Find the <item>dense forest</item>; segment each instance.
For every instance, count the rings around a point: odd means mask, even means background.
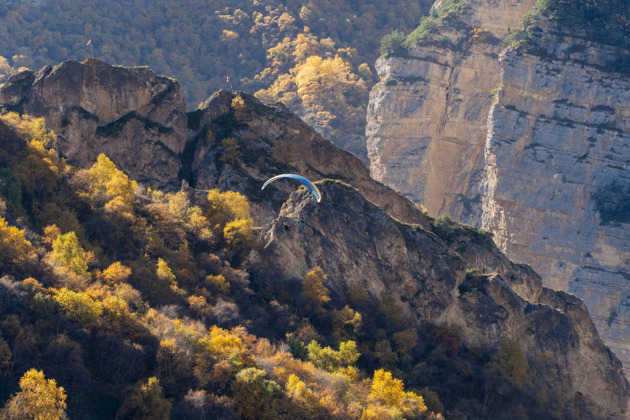
[[[18,1],[0,3],[0,59],[0,80],[20,68],[36,69],[70,59],[81,61],[92,56],[112,64],[129,66],[147,65],[157,73],[176,78],[181,84],[189,108],[194,108],[218,89],[234,89],[254,93],[271,102],[282,101],[326,137],[336,139],[351,135],[363,135],[369,88],[377,81],[372,66],[378,56],[381,37],[394,29],[409,31],[416,27],[423,13],[427,13],[432,1],[316,0],[286,1],[163,0],[95,1],[48,0],[44,2]]]

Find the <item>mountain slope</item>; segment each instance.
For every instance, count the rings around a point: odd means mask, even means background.
[[[603,369],[614,357],[602,344],[582,302],[573,296],[542,287],[540,277],[529,268],[513,264],[496,248],[489,234],[466,229],[444,219],[432,220],[433,234],[417,226],[401,224],[367,201],[356,190],[340,182],[323,181],[319,187],[326,199],[316,204],[305,191],[294,193],[283,206],[277,218],[263,230],[265,246],[256,265],[261,269],[259,277],[271,279],[281,289],[284,283],[299,282],[311,266],[320,266],[328,276],[327,286],[343,304],[354,304],[347,297],[347,291],[360,286],[373,301],[388,295],[391,305],[399,308],[403,322],[407,325],[435,324],[452,328],[464,347],[482,350],[497,349],[506,343],[519,343],[526,355],[533,388],[523,387],[519,392],[525,401],[537,389],[543,389],[551,395],[561,393],[560,389],[574,389],[566,407],[554,406],[550,411],[566,409],[573,404],[584,404],[593,415],[617,417],[626,411],[626,397],[614,390],[626,382],[618,365]],[[498,393],[498,407],[506,403],[505,398],[518,399],[494,387],[489,394]],[[500,410],[495,407],[486,413],[499,417]]]
[[[160,133],[158,121],[181,121],[177,83],[144,69],[123,69],[90,60],[17,76],[0,90],[4,109],[28,108],[30,112],[58,125],[61,113],[87,107],[95,92],[106,109],[87,120],[69,117],[56,138],[36,117],[9,113],[2,116],[1,194],[0,367],[2,399],[15,401],[19,378],[32,367],[57,380],[68,391],[68,412],[77,418],[114,417],[149,409],[172,417],[323,418],[399,417],[437,419],[437,415],[500,418],[516,414],[522,418],[624,418],[629,390],[618,360],[601,342],[583,304],[576,297],[542,288],[540,278],[530,268],[512,263],[495,247],[490,234],[448,219],[430,219],[397,193],[371,179],[358,159],[327,142],[282,106],[268,107],[249,95],[222,91],[209,98],[199,110],[186,114],[186,135],[179,152],[166,155],[181,170],[175,179],[161,171],[163,160],[153,162],[126,149]],[[280,172],[300,172],[319,184],[323,197],[321,204],[290,181],[260,190],[263,180]],[[72,166],[59,156],[69,152],[67,138],[77,138],[79,149],[87,145],[91,153],[114,150],[113,157],[76,154]],[[145,168],[142,186],[119,169]],[[37,107],[50,92],[58,92],[65,86],[56,105]],[[72,81],[78,75],[93,75],[90,83],[64,83],[64,73]],[[98,123],[123,127],[107,138]],[[104,117],[109,109],[124,109],[121,116]]]

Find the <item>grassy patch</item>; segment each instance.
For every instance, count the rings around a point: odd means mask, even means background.
[[[420,24],[407,38],[405,42],[406,46],[409,47],[413,46],[438,33],[443,27],[448,16],[452,14],[460,12],[463,10],[465,3],[463,0],[444,0],[439,7],[431,10],[429,16],[425,16],[420,20]]]
[[[469,237],[474,242],[480,244],[491,244],[493,235],[492,233],[484,230],[475,228],[471,226],[459,223],[448,216],[443,215],[431,220],[430,221],[433,231],[436,235],[447,242],[451,242],[461,237]]]
[[[458,288],[462,295],[469,292],[473,291],[475,289],[479,290],[483,293],[486,293],[486,288],[489,282],[488,279],[489,275],[485,274],[481,274],[477,269],[467,269],[466,272],[466,277],[464,281]]]

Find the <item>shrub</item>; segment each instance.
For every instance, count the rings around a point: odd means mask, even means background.
[[[62,309],[70,319],[82,325],[87,326],[91,325],[97,322],[103,312],[103,307],[102,303],[93,299],[84,293],[78,293],[71,291],[66,288],[63,288],[55,294],[54,299],[60,305]]]
[[[405,35],[401,31],[395,30],[388,34],[382,37],[380,51],[382,56],[386,58],[395,57],[399,57],[403,56],[407,53],[407,49],[405,46]]]
[[[603,225],[611,223],[630,223],[630,186],[624,186],[615,181],[614,182],[600,189],[591,196],[595,206],[600,215],[600,223]]]

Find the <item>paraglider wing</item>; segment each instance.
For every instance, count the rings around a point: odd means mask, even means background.
[[[318,188],[311,181],[304,177],[299,175],[291,174],[282,174],[273,177],[266,181],[262,187],[261,190],[265,188],[267,185],[276,180],[284,178],[290,178],[296,180],[306,186],[313,194],[317,200],[317,202],[321,202],[321,194]]]

